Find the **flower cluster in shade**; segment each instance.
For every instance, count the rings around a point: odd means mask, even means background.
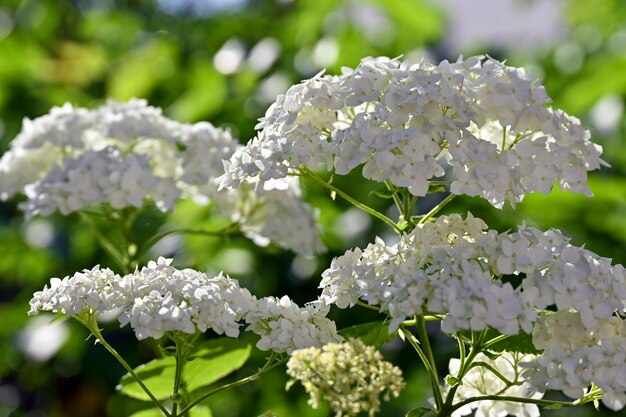
[[[453,405],[462,401],[482,396],[493,395],[538,399],[544,394],[535,390],[524,378],[521,363],[533,361],[536,356],[515,352],[504,352],[493,358],[481,353],[475,357],[474,362],[477,366],[472,367],[464,376],[454,395]],[[504,401],[482,400],[465,404],[454,411],[451,417],[459,417],[472,414],[475,410],[475,417],[500,417],[505,416],[528,417],[540,417],[539,409],[537,405],[530,403],[525,403]],[[459,375],[461,360],[453,358],[449,363],[449,369],[450,375]],[[444,394],[451,389],[447,384],[444,388]],[[499,376],[491,370],[497,371]]]
[[[260,133],[243,148],[237,150],[225,167],[226,173],[221,179],[222,186],[235,187],[244,179],[258,176],[262,181],[286,176],[289,172],[302,166],[314,169],[321,163],[338,174],[346,174],[361,165],[363,177],[376,181],[388,181],[399,187],[406,187],[415,196],[426,195],[430,179],[450,179],[452,193],[483,197],[498,208],[507,200],[513,205],[530,192],[549,193],[556,181],[561,188],[588,195],[587,171],[599,168],[604,162],[600,159],[601,148],[590,141],[590,135],[577,120],[561,111],[546,106],[550,101],[543,86],[537,81],[526,76],[523,69],[507,66],[495,59],[478,56],[454,63],[444,61],[437,65],[421,62],[417,64],[390,58],[366,58],[354,69],[345,68],[339,77],[321,74],[292,87],[271,106],[258,126]]]
[[[163,337],[165,333],[175,331],[192,334],[209,330],[231,337],[239,337],[241,323],[248,323],[247,330],[261,336],[257,345],[259,349],[283,352],[340,341],[334,322],[326,318],[327,307],[317,302],[301,308],[287,297],[280,298],[268,297],[258,299],[246,289],[240,287],[237,281],[221,274],[211,277],[191,269],[177,269],[171,266],[171,259],[160,258],[131,274],[120,276],[105,268],[95,267],[62,279],[52,278],[42,291],[36,292],[31,300],[29,314],[34,315],[42,311],[59,312],[70,316],[87,313],[96,315],[116,311],[121,325],[129,324],[138,339]]]
[[[616,410],[624,406],[626,379],[614,375],[626,375],[626,354],[623,317],[626,297],[626,275],[622,265],[611,266],[611,259],[602,258],[586,249],[572,245],[558,230],[542,231],[522,225],[517,232],[498,233],[488,229],[483,221],[468,214],[464,220],[460,215],[441,216],[431,223],[419,226],[410,233],[402,236],[397,244],[388,245],[380,238],[363,250],[356,248],[333,260],[330,267],[322,274],[320,301],[343,308],[351,307],[359,300],[378,307],[391,317],[390,330],[395,330],[403,321],[416,315],[430,314],[443,315],[442,330],[447,333],[469,330],[479,331],[489,327],[509,335],[531,332],[535,346],[544,351],[529,367],[530,380],[538,391],[558,389],[576,398],[582,396],[586,387],[595,384],[605,391],[604,403]],[[547,311],[558,311],[555,316]],[[571,333],[562,333],[566,327]]]
[[[287,364],[287,374],[294,379],[290,383],[300,381],[310,396],[309,403],[313,408],[318,408],[322,400],[328,401],[336,417],[348,416],[356,416],[363,412],[367,412],[369,417],[373,417],[381,408],[381,395],[388,401],[391,396],[398,397],[405,385],[400,369],[384,360],[380,352],[373,347],[365,345],[360,339],[350,339],[343,343],[330,343],[322,346],[296,350],[292,354]]]
[[[33,120],[24,119],[22,130],[0,160],[0,198],[5,200],[22,191],[28,199],[20,205],[28,218],[37,215],[48,215],[57,210],[65,215],[90,206],[108,204],[113,208],[140,207],[151,201],[162,211],[171,211],[179,198],[192,198],[199,202],[216,201],[221,213],[241,223],[241,230],[258,243],[266,244],[271,241],[300,253],[310,254],[322,251],[314,211],[302,201],[298,182],[285,179],[262,185],[245,183],[238,189],[218,191],[216,178],[224,172],[223,163],[241,146],[228,130],[220,129],[208,123],[184,124],[166,118],[158,108],[148,106],[145,100],[132,100],[127,103],[109,102],[93,111],[67,105],[53,108],[48,114]]]

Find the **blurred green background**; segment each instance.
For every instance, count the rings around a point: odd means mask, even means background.
[[[590,175],[594,199],[556,191],[549,196],[532,195],[515,209],[495,210],[479,199],[458,198],[448,211],[471,211],[502,232],[524,221],[540,228],[560,227],[578,243],[619,263],[626,263],[626,119],[623,112],[626,93],[626,3],[622,0],[431,0],[159,0],[1,0],[0,5],[0,151],[4,151],[20,129],[22,118],[39,116],[68,101],[81,106],[95,107],[107,99],[146,98],[176,120],[191,122],[203,120],[231,128],[243,143],[253,136],[255,122],[276,97],[294,83],[325,68],[336,74],[342,66],[356,66],[362,57],[382,55],[441,60],[486,53],[517,66],[523,66],[544,82],[555,105],[582,119],[605,150],[604,158],[612,167]],[[26,316],[29,297],[53,276],[62,277],[97,264],[113,266],[77,217],[55,215],[25,222],[16,207],[19,199],[0,204],[0,416],[128,416],[148,405],[123,398],[113,390],[123,370],[87,337],[86,331],[69,321],[51,328]],[[353,246],[364,246],[376,236],[390,234],[382,225],[338,200],[333,202],[325,191],[305,183],[308,201],[320,209],[328,253],[313,259],[298,257],[273,247],[257,248],[244,239],[170,238],[153,253],[175,256],[175,264],[210,271],[225,270],[259,296],[288,294],[300,303],[316,299],[319,276],[333,258]],[[311,410],[300,387],[284,392],[285,372],[275,371],[265,379],[207,401],[216,417],[256,416],[270,409],[280,417],[328,416],[328,410]],[[426,404],[429,384],[416,359],[397,361],[405,353],[403,345],[393,341],[384,346],[384,354],[401,365],[410,386],[393,405],[384,406],[382,416],[400,416],[411,405]],[[168,218],[153,212],[143,214],[144,232],[161,227],[208,225],[207,209],[185,202]],[[108,340],[135,366],[155,356],[151,342],[136,343],[129,330],[107,325]],[[352,174],[335,182],[380,210],[388,210],[389,201],[372,196],[373,185]],[[430,330],[441,356],[440,366],[443,370],[454,350],[434,326]],[[370,312],[332,312],[340,325],[376,319]],[[599,415],[591,408],[545,411],[551,416]],[[249,375],[264,359],[258,354],[237,375]],[[421,200],[419,210],[424,211],[436,203],[436,196]]]

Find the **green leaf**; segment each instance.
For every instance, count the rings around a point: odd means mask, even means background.
[[[375,322],[370,322],[345,328],[339,331],[339,334],[345,338],[360,338],[366,345],[370,345],[378,348],[388,341],[393,340],[396,336],[396,332],[389,333],[389,325],[382,321],[377,321]]]
[[[532,341],[532,335],[522,332],[517,335],[512,336],[493,345],[489,347],[489,350],[493,352],[501,352],[505,351],[510,352],[517,352],[525,354],[538,354],[542,353],[534,345]]]
[[[434,412],[431,408],[421,407],[415,407],[407,412],[405,416],[406,417],[421,417],[423,416],[428,417],[428,415],[430,415],[435,416]]]
[[[226,376],[232,372],[242,367],[249,357],[251,352],[251,345],[238,339],[226,338],[221,338],[212,340],[200,346],[199,351],[194,355],[196,359],[186,364],[184,370],[184,376],[189,392],[210,384]]]
[[[190,362],[186,362],[183,369],[183,380],[186,384],[188,390],[192,391],[215,382],[243,366],[250,355],[251,345],[239,340],[228,338],[219,338],[210,340],[199,345]],[[176,364],[175,357],[171,356],[154,360],[136,368],[136,373],[157,399],[162,400],[168,398],[172,392]],[[126,374],[121,379],[117,389],[127,396],[145,401],[150,401],[149,397],[130,374]]]
[[[261,417],[278,417],[277,415],[270,411],[266,411],[266,412],[258,416]]]

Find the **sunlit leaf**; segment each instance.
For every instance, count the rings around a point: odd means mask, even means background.
[[[237,339],[225,338],[219,338],[210,340],[198,346],[198,350],[193,355],[190,361],[184,364],[183,373],[183,380],[187,385],[187,390],[192,391],[212,383],[220,379],[243,366],[250,354],[251,349],[250,345]],[[175,358],[171,356],[151,361],[134,369],[136,373],[157,399],[162,400],[168,398],[172,392],[175,370]],[[129,373],[122,377],[117,389],[126,395],[141,400],[147,401],[151,399]]]
[[[377,321],[357,325],[345,328],[339,331],[339,334],[345,338],[360,338],[366,345],[370,345],[378,348],[388,341],[393,340],[396,336],[396,332],[390,333],[388,324],[382,321]]]
[[[410,410],[406,413],[405,417],[420,417],[424,416],[429,417],[430,415],[434,416],[435,414],[431,408],[421,407],[417,407]]]

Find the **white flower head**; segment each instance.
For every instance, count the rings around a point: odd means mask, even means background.
[[[604,163],[600,158],[601,148],[590,141],[590,135],[577,120],[561,111],[545,107],[549,100],[542,85],[537,81],[527,77],[522,69],[507,66],[493,59],[479,56],[452,63],[443,60],[438,66],[423,62],[416,65],[384,57],[363,59],[355,69],[345,69],[341,76],[319,75],[292,87],[271,106],[259,125],[260,133],[231,158],[220,181],[223,187],[233,187],[251,176],[263,181],[285,177],[289,170],[303,166],[313,169],[320,163],[339,174],[346,174],[362,165],[363,177],[379,182],[386,181],[409,190],[413,195],[422,196],[428,192],[428,181],[452,170],[451,192],[486,198],[493,206],[502,207],[506,200],[513,205],[530,192],[548,193],[556,181],[561,188],[590,195],[586,181],[587,171],[597,169]]]
[[[301,349],[309,347],[321,346],[327,343],[338,342],[342,340],[337,333],[335,323],[326,317],[329,308],[319,303],[310,303],[301,308],[286,295],[281,298],[271,297],[265,297],[257,301],[255,307],[246,314],[245,321],[250,324],[247,329],[262,337],[257,344],[257,348],[264,350],[272,350],[278,352],[292,352],[297,349]]]
[[[198,330],[203,332],[210,328],[218,334],[237,337],[239,333],[239,322],[255,305],[255,299],[246,289],[240,288],[237,282],[220,274],[214,277],[189,269],[179,270],[171,266],[171,259],[159,258],[156,262],[152,261],[142,269],[122,277],[107,269],[93,268],[63,279],[53,278],[48,286],[33,295],[29,314],[36,314],[40,311],[60,312],[69,315],[79,314],[85,309],[97,314],[120,308],[119,320],[122,326],[129,324],[139,340],[149,337],[159,339],[169,330],[192,334]]]
[[[224,173],[224,162],[242,148],[228,130],[217,128],[209,123],[182,124],[162,116],[161,109],[149,106],[145,100],[134,99],[124,104],[110,100],[99,108],[89,110],[66,105],[32,121],[26,119],[20,133],[0,160],[0,198],[7,199],[22,191],[28,199],[20,205],[27,218],[37,215],[49,215],[57,210],[65,215],[92,206],[106,204],[115,209],[130,207],[140,208],[151,202],[162,212],[172,211],[180,198],[191,198],[200,203],[216,200],[219,212],[240,223],[242,231],[259,245],[266,245],[271,241],[282,247],[309,255],[324,251],[316,221],[316,212],[302,200],[297,179],[279,179],[276,184],[252,182],[245,183],[237,190],[218,190],[217,178]]]

